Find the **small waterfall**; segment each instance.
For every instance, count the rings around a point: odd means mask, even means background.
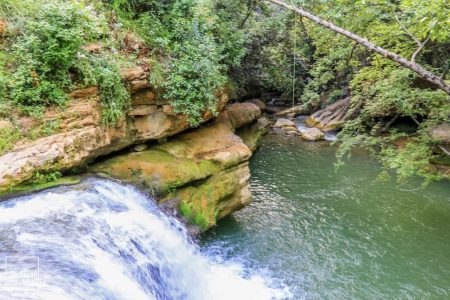
[[[91,178],[76,186],[58,188],[29,196],[9,200],[0,203],[0,299],[184,299],[286,299],[288,291],[280,287],[276,289],[270,279],[253,270],[246,270],[242,265],[235,263],[218,263],[219,259],[202,254],[198,246],[192,242],[183,226],[174,218],[161,213],[152,200],[133,187],[110,181]]]

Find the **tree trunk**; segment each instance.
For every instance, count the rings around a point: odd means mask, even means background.
[[[287,9],[307,18],[312,21],[333,31],[345,36],[362,45],[371,51],[378,53],[391,60],[413,71],[423,78],[450,95],[450,85],[446,84],[443,79],[422,67],[422,66],[414,62],[412,62],[400,56],[374,44],[371,42],[355,34],[337,26],[293,5],[290,5],[278,0],[266,0]]]

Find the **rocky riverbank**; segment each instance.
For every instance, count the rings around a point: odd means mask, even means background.
[[[197,129],[177,135],[165,143],[153,146],[145,150],[117,155],[91,166],[89,171],[98,175],[112,178],[116,178],[133,183],[146,189],[157,195],[161,202],[172,202],[171,206],[178,207],[182,215],[186,217],[190,222],[204,229],[214,226],[216,221],[249,204],[251,200],[251,193],[249,189],[250,172],[247,160],[251,157],[254,146],[254,139],[248,139],[247,136],[256,137],[265,127],[263,121],[254,122],[260,115],[260,110],[256,105],[248,103],[230,105],[211,123]],[[248,135],[242,138],[234,131],[240,127],[242,132],[252,131],[254,135]]]
[[[210,122],[197,129],[192,129],[186,116],[175,113],[173,108],[147,81],[149,71],[143,65],[122,72],[122,77],[129,87],[131,94],[130,105],[125,118],[113,126],[107,126],[102,123],[102,107],[97,86],[74,90],[70,95],[71,100],[65,108],[48,108],[41,119],[18,115],[8,119],[0,120],[0,130],[22,133],[0,158],[0,193],[4,197],[17,192],[34,191],[62,184],[78,183],[83,174],[93,174],[115,178],[134,183],[157,195],[161,202],[173,201],[188,220],[204,229],[213,226],[217,220],[248,204],[252,198],[247,184],[250,176],[248,161],[267,122],[257,121],[261,114],[260,108],[252,103],[241,103],[227,106],[228,96],[226,92],[218,92],[216,111],[220,113],[215,117],[212,111],[204,111],[203,123]],[[47,132],[48,124],[58,124],[56,130]],[[47,133],[30,138],[30,132]],[[242,134],[242,140],[236,132],[238,128]]]

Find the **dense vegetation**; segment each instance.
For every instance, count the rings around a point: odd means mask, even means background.
[[[128,103],[129,93],[120,76],[120,71],[134,59],[144,57],[150,62],[152,71],[149,81],[169,99],[177,112],[188,115],[192,125],[198,125],[205,109],[214,110],[217,93],[225,87],[238,99],[259,91],[276,91],[298,103],[305,103],[312,111],[351,95],[351,117],[339,135],[340,144],[339,163],[354,145],[366,146],[375,151],[387,169],[396,169],[401,180],[417,174],[433,179],[439,178],[428,166],[437,152],[436,143],[429,135],[430,127],[449,122],[450,104],[448,95],[425,82],[415,74],[349,40],[292,13],[259,0],[106,0],[102,1],[24,0],[5,0],[0,5],[0,17],[8,21],[8,32],[3,38],[0,54],[0,114],[8,118],[12,110],[22,114],[41,115],[45,107],[54,105],[63,106],[67,101],[67,93],[76,86],[99,85],[104,108],[103,119],[105,124],[113,124],[124,115]],[[448,81],[450,62],[450,7],[446,0],[428,2],[416,0],[382,1],[375,0],[357,1],[335,0],[322,1],[296,0],[296,4],[317,15],[366,38],[391,51],[414,60]],[[415,121],[417,128],[413,133],[399,131],[393,126],[398,118]],[[82,46],[99,41],[104,45],[100,53],[87,52]],[[130,49],[126,41],[131,36],[143,46],[139,49]],[[401,149],[394,142],[403,140]]]

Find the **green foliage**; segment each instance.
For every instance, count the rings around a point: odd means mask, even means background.
[[[20,131],[14,128],[10,128],[6,127],[7,128],[0,128],[0,155],[2,155],[8,151],[11,150],[14,144],[21,136]]]
[[[383,164],[386,168],[395,170],[399,182],[403,182],[415,175],[423,176],[426,179],[424,183],[425,184],[429,183],[430,181],[437,180],[444,178],[443,174],[439,173],[433,171],[430,164],[430,160],[434,158],[433,150],[434,142],[428,137],[420,136],[420,137],[409,140],[404,147],[399,149],[393,146],[387,146],[382,149],[380,158]]]
[[[352,102],[347,121],[338,136],[339,144],[337,166],[342,165],[345,157],[349,157],[353,147],[365,147],[383,163],[386,170],[395,170],[398,180],[402,182],[415,175],[425,177],[425,183],[442,177],[429,166],[435,155],[436,143],[430,139],[430,130],[435,125],[448,122],[450,108],[450,100],[447,94],[433,87],[410,70],[403,68],[376,54],[368,52],[363,46],[354,46],[351,41],[312,23],[307,23],[306,28],[314,46],[313,62],[309,71],[311,78],[304,90],[302,97],[303,102],[328,103],[351,94]],[[448,79],[449,53],[443,50],[450,40],[448,33],[450,7],[442,1],[436,1],[428,5],[422,1],[408,0],[393,2],[384,2],[376,0],[350,2],[343,0],[320,2],[306,1],[302,3],[310,11],[338,25],[364,37],[389,50],[409,59],[418,47],[416,40],[425,41],[429,36],[430,40],[416,58],[418,62],[436,74],[443,74],[444,79]],[[417,132],[398,132],[390,123],[398,118],[418,122]]]
[[[84,84],[98,86],[103,109],[102,110],[102,120],[105,125],[113,125],[125,116],[125,109],[129,106],[130,93],[126,88],[114,59],[109,57],[102,57],[89,54],[79,58],[79,64],[77,67],[83,78]]]
[[[80,47],[93,40],[97,40],[107,33],[107,23],[105,18],[90,6],[85,6],[82,2],[53,0],[48,1],[34,0],[28,0],[18,4],[14,1],[8,0],[1,10],[10,14],[9,26],[17,28],[9,38],[7,51],[0,52],[2,57],[7,57],[4,62],[0,63],[0,86],[1,106],[15,106],[20,112],[30,115],[39,117],[43,114],[45,107],[54,105],[61,106],[65,105],[68,99],[67,94],[76,84],[95,85],[99,87],[100,95],[103,106],[103,123],[107,125],[115,124],[119,119],[124,117],[128,102],[129,94],[121,78],[115,59],[105,54],[97,55],[87,53]],[[46,135],[53,129],[44,125],[43,133],[34,132],[33,136]],[[7,68],[13,70],[9,76]]]
[[[31,178],[30,183],[35,184],[44,184],[50,182],[56,181],[62,177],[62,173],[58,171],[46,173],[41,173],[38,171],[36,171],[33,175],[32,180]]]
[[[46,121],[43,125],[40,130],[40,135],[43,136],[48,136],[52,134],[57,131],[60,127],[60,120],[49,120],[51,121]]]
[[[13,54],[16,58],[16,67],[11,77],[10,86],[10,98],[14,104],[26,107],[33,107],[53,105],[64,105],[67,99],[65,91],[72,84],[69,75],[69,69],[74,66],[77,54],[84,40],[88,39],[93,33],[88,25],[89,19],[85,11],[71,3],[50,2],[42,6],[35,16],[30,16],[26,18],[21,32],[13,45]],[[33,113],[37,111],[29,108],[28,112]]]
[[[75,86],[98,85],[103,106],[103,124],[114,124],[124,116],[129,102],[129,93],[120,76],[119,52],[124,50],[120,42],[114,41],[127,29],[138,35],[148,49],[151,72],[150,81],[166,99],[170,100],[176,112],[187,115],[193,127],[199,124],[205,111],[215,109],[217,93],[227,86],[239,91],[266,90],[291,96],[294,82],[296,99],[316,109],[350,95],[352,100],[349,118],[339,136],[338,166],[355,145],[369,148],[383,163],[386,169],[396,169],[400,181],[416,174],[431,179],[437,179],[427,166],[434,156],[435,142],[430,140],[429,133],[433,126],[449,121],[450,102],[448,95],[436,89],[413,73],[314,23],[261,1],[251,0],[107,0],[101,1],[25,0],[6,0],[0,3],[0,15],[7,19],[9,31],[0,51],[0,116],[7,117],[16,109],[31,115],[42,115],[45,107],[54,105],[63,106],[67,100],[67,92]],[[417,51],[418,42],[428,41],[415,60],[448,82],[449,76],[450,8],[445,0],[428,2],[417,0],[384,1],[376,0],[334,0],[324,1],[296,0],[295,3],[313,13],[366,38],[408,59]],[[389,125],[396,118],[408,118],[418,123],[418,130],[414,134],[396,131]],[[102,40],[107,47],[101,54],[86,53],[81,46],[93,40]],[[49,134],[58,128],[48,123],[36,136]],[[391,146],[402,137],[409,141],[402,149]],[[107,21],[103,14],[104,8],[112,8],[114,13],[105,13],[111,18]],[[2,140],[1,150],[11,148],[11,142]]]
[[[244,52],[242,35],[236,28],[237,24],[226,18],[230,16],[222,12],[224,8],[214,1],[185,0],[181,1],[132,1],[128,3],[121,0],[113,1],[112,5],[123,19],[125,23],[136,31],[153,51],[159,50],[163,55],[154,61],[154,71],[150,80],[153,84],[164,92],[164,97],[169,100],[177,113],[188,115],[191,125],[196,126],[201,122],[203,113],[208,109],[215,113],[216,96],[217,92],[226,85],[227,80],[226,73],[230,67],[238,65]]]
[[[201,121],[203,112],[208,109],[215,112],[216,96],[216,91],[225,85],[226,79],[224,75],[224,66],[218,63],[219,54],[213,41],[205,37],[197,37],[201,40],[196,40],[195,36],[183,43],[183,46],[177,49],[177,58],[165,80],[161,86],[165,89],[164,97],[172,100],[171,103],[176,112],[184,114],[189,116],[189,121],[193,126],[197,126]]]

